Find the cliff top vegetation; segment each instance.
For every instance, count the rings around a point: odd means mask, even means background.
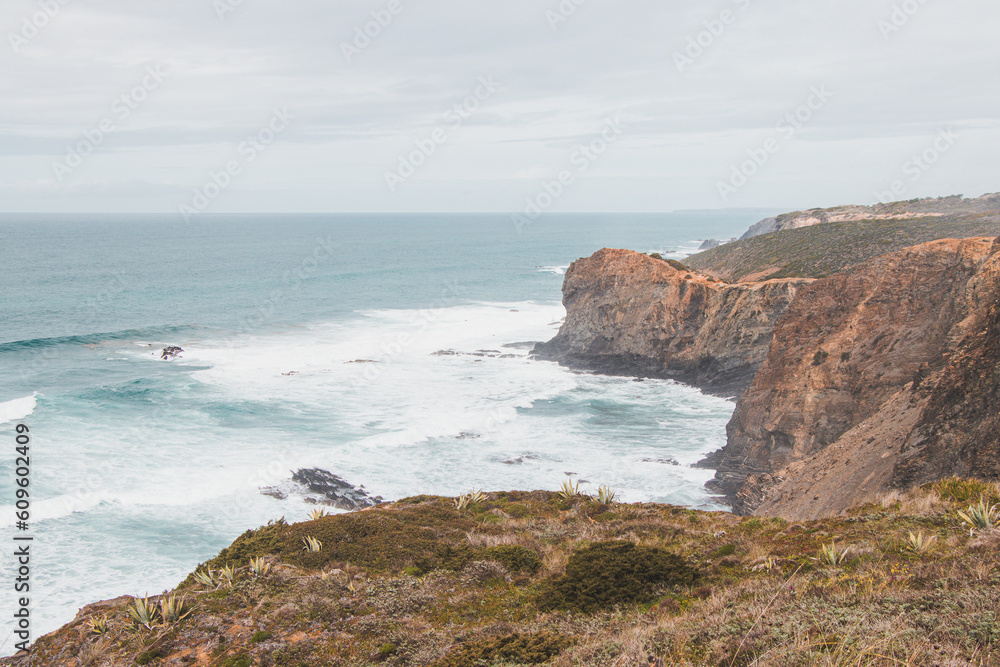
[[[773,278],[821,278],[880,255],[915,245],[940,239],[1000,236],[1000,204],[998,209],[990,212],[947,214],[901,219],[882,219],[830,222],[794,229],[788,229],[728,243],[696,254],[683,261],[690,267],[719,279],[735,282]]]
[[[170,593],[141,600],[125,597],[85,607],[71,624],[37,641],[30,655],[5,659],[0,664],[80,666],[183,665],[298,667],[413,665],[452,667],[480,665],[648,665],[649,655],[672,665],[1000,665],[1000,532],[988,509],[1000,499],[998,485],[952,478],[903,494],[892,494],[835,519],[793,524],[780,519],[748,518],[653,504],[624,504],[565,492],[499,492],[454,499],[421,496],[357,513],[327,516],[294,525],[279,521],[246,533]]]

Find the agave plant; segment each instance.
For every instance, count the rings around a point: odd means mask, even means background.
[[[606,485],[601,485],[598,490],[598,499],[601,504],[606,505],[611,505],[614,501],[616,496],[616,492],[612,490]]]
[[[988,508],[984,497],[981,497],[978,505],[970,505],[965,512],[959,511],[958,516],[973,529],[987,530],[996,527],[1000,518],[998,515],[998,504]]]
[[[131,605],[127,607],[127,613],[137,624],[150,630],[155,623],[159,613],[157,605],[146,598],[134,598]]]
[[[185,597],[179,596],[175,593],[162,596],[160,600],[160,614],[165,624],[177,622],[186,618],[193,612],[193,609],[189,608]]]
[[[307,536],[302,540],[305,546],[304,545],[304,550],[311,552],[317,552],[321,551],[322,547],[322,542],[316,538],[312,536]]]
[[[264,577],[271,571],[271,563],[266,561],[263,556],[255,558],[251,557],[250,560],[249,565],[251,573],[256,577]]]
[[[230,564],[217,571],[218,578],[220,585],[224,584],[228,587],[232,587],[236,574],[236,570]]]
[[[579,495],[580,482],[578,482],[574,485],[571,480],[567,480],[562,483],[561,489],[558,493],[561,497],[568,500]]]
[[[310,520],[317,520],[329,516],[329,512],[324,508],[317,508],[310,511],[308,516]]]
[[[821,546],[818,560],[828,565],[835,567],[843,563],[849,551],[850,547],[839,553],[834,542],[829,545],[825,545]]]
[[[93,617],[89,618],[91,632],[96,635],[103,635],[107,633],[109,629],[109,618],[105,615],[102,615]]]
[[[192,575],[196,583],[197,583],[205,587],[214,589],[219,587],[220,583],[215,576],[215,571],[207,567],[205,570],[196,570]]]
[[[469,507],[471,505],[483,501],[486,497],[482,490],[475,490],[475,489],[466,494],[458,496],[454,501],[456,508],[460,511]]]
[[[936,540],[936,536],[925,537],[921,530],[915,535],[911,530],[908,535],[907,545],[908,549],[915,553],[923,553],[929,549]]]

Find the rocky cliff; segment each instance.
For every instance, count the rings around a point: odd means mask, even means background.
[[[1000,194],[986,194],[981,197],[969,199],[959,195],[947,197],[917,199],[906,201],[876,204],[871,206],[849,205],[787,213],[762,220],[752,226],[739,239],[746,240],[760,235],[828,223],[849,222],[871,220],[903,220],[929,217],[950,216],[988,212],[995,212],[1000,202]]]
[[[667,377],[694,384],[718,395],[733,396],[743,392],[764,360],[776,321],[785,312],[798,290],[812,281],[808,280],[775,280],[742,284],[726,284],[669,262],[627,250],[604,249],[569,266],[562,290],[567,317],[556,338],[535,348],[534,354],[569,365],[612,373]]]
[[[1000,383],[996,314],[1000,297],[1000,246],[985,238],[932,242],[890,254],[804,287],[777,325],[768,357],[739,403],[728,429],[728,445],[706,461],[718,471],[714,487],[732,497],[736,513],[758,512],[807,519],[840,512],[866,496],[954,474],[969,474],[989,478],[999,477],[996,404]]]
[[[606,249],[571,265],[563,287],[567,318],[555,339],[536,348],[536,354],[570,365],[608,372],[675,378],[717,394],[741,397],[728,428],[727,446],[702,462],[717,472],[711,487],[731,499],[735,513],[773,515],[799,520],[830,516],[891,489],[902,489],[955,474],[1000,479],[1000,315],[1000,245],[991,238],[932,241],[877,257],[823,279],[784,279],[726,284],[682,266],[629,251]]]

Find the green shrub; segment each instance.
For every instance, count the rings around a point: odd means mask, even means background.
[[[543,609],[560,608],[588,613],[622,604],[651,602],[666,588],[678,585],[686,586],[695,582],[699,575],[696,569],[688,565],[682,558],[659,547],[643,546],[623,541],[597,542],[570,555],[564,575],[553,582],[538,601]]]
[[[815,366],[821,365],[826,361],[829,356],[829,353],[821,349],[816,352],[811,363]]]
[[[310,522],[290,525],[281,522],[246,532],[206,565],[213,569],[228,564],[243,566],[251,558],[272,555],[289,564],[312,569],[321,569],[327,565],[347,562],[374,572],[401,572],[406,566],[415,565],[425,571],[436,569],[459,570],[472,559],[473,551],[465,542],[465,534],[475,526],[474,521],[462,516],[450,503],[429,502],[418,505],[405,505],[392,510],[378,508],[367,511],[329,516]],[[302,539],[312,537],[322,543],[322,551],[313,552],[304,550]]]
[[[222,663],[221,667],[251,667],[251,659],[245,655],[240,655],[238,656],[230,657]]]
[[[449,652],[445,659],[438,663],[436,667],[468,667],[474,665],[504,663],[502,664],[533,665],[542,664],[552,659],[573,643],[571,639],[563,635],[542,632],[533,634],[513,634],[495,638],[486,638],[465,643]]]
[[[527,517],[530,513],[528,507],[522,503],[513,503],[506,507],[505,512],[510,516],[516,519],[521,519]]]
[[[952,477],[922,486],[923,490],[933,490],[944,500],[950,501],[962,505],[969,504],[984,499],[987,504],[993,504],[999,501],[996,487],[989,483],[976,479],[967,479]]]
[[[380,649],[378,653],[378,659],[384,659],[395,654],[397,650],[397,645],[390,643],[385,643]]]
[[[730,543],[720,547],[713,552],[711,556],[713,558],[718,558],[732,555],[735,552],[736,548],[735,544]]]
[[[512,572],[523,572],[535,575],[541,567],[542,562],[537,553],[532,549],[518,545],[501,545],[486,549],[482,554],[486,559],[498,562]]]
[[[676,260],[672,259],[667,259],[666,262],[673,268],[678,271],[687,272],[691,271],[690,267]]]
[[[268,640],[272,638],[272,633],[263,630],[257,632],[252,636],[251,641],[253,643],[260,643]]]
[[[658,253],[650,253],[649,256],[654,259],[663,260],[663,257]]]
[[[143,652],[136,659],[136,665],[145,665],[149,664],[155,660],[164,657],[167,655],[159,650],[154,649],[154,650]]]

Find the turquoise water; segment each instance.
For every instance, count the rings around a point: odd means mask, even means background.
[[[70,620],[80,606],[96,599],[164,591],[247,529],[278,517],[303,521],[311,507],[294,493],[282,501],[259,493],[262,486],[287,484],[291,469],[321,467],[390,500],[419,493],[454,495],[473,489],[556,488],[570,475],[590,491],[608,483],[624,501],[659,501],[714,508],[702,486],[710,474],[688,466],[721,445],[733,404],[670,382],[594,376],[527,359],[527,348],[505,345],[551,338],[565,313],[560,304],[562,275],[570,262],[604,247],[624,247],[681,258],[694,251],[700,238],[737,236],[760,217],[761,211],[647,215],[548,215],[519,231],[504,215],[216,215],[187,226],[172,216],[0,216],[0,438],[11,444],[0,463],[0,538],[9,544],[13,531],[13,425],[19,420],[32,428],[33,598],[36,637]],[[169,344],[185,348],[179,360],[161,361],[158,352]],[[14,566],[5,548],[2,576],[10,582]],[[12,593],[0,598],[12,609]]]

